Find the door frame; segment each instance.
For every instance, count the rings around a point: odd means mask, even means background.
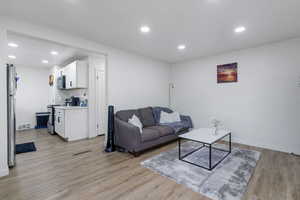
[[[81,44],[74,45],[74,43],[66,42],[63,38],[67,37],[68,34],[62,34],[57,37],[52,37],[52,35],[48,35],[46,36],[39,33],[34,33],[21,30],[11,27],[9,28],[4,28],[5,32],[5,36],[6,36],[10,33],[14,33],[43,40],[50,42],[56,43],[60,45],[76,49],[80,51],[88,52],[89,56],[104,57],[105,61],[105,75],[106,83],[105,92],[106,96],[105,101],[106,99],[105,105],[108,105],[108,54],[103,52],[104,51],[95,50],[95,48],[83,47],[85,45]],[[96,133],[96,128],[95,130],[96,124],[94,110],[96,109],[95,104],[95,95],[93,95],[95,86],[95,82],[93,76],[94,78],[92,71],[89,66],[89,71],[88,80],[89,78],[88,99],[89,103],[88,104],[88,128],[89,132],[88,134],[88,138],[92,138],[98,136],[94,133]]]
[[[99,106],[97,100],[97,87],[96,72],[99,71],[104,71],[105,77],[105,88],[104,86],[105,91],[104,92],[105,98],[104,106],[105,104],[104,112],[104,129],[105,133],[100,135],[106,135],[107,129],[105,125],[107,122],[107,116],[105,113],[107,113],[108,101],[108,83],[107,60],[107,56],[98,55],[94,55],[89,57],[89,87],[88,91],[89,107],[89,138],[93,138],[98,136],[97,129],[98,124],[99,126],[97,119],[98,118],[96,109]],[[96,59],[100,59],[104,62],[104,66],[102,67],[98,64],[94,64]]]
[[[20,34],[31,37],[44,40],[62,45],[67,47],[74,48],[79,50],[88,52],[92,54],[104,56],[105,58],[105,64],[106,86],[106,106],[108,103],[108,54],[108,50],[104,48],[100,45],[94,45],[89,41],[83,39],[70,34],[61,32],[54,29],[54,30],[43,28],[43,27],[30,24],[24,22],[14,23],[18,21],[11,21],[13,23],[7,23],[11,20],[0,20],[0,60],[0,65],[5,65],[7,62],[7,35],[10,33],[15,33]],[[0,152],[2,151],[0,162],[0,177],[3,176],[8,175],[9,173],[7,162],[7,135],[6,131],[0,131]],[[5,112],[0,115],[0,130],[7,130],[7,113]],[[4,98],[1,98],[1,103],[0,107],[7,111],[6,87],[1,89]],[[0,80],[1,83],[6,86],[6,73],[0,73],[2,78]],[[93,107],[89,105],[89,114],[93,108]],[[6,69],[3,66],[2,71]],[[89,133],[90,135],[90,128]]]
[[[95,88],[96,100],[96,112],[95,112],[97,131],[97,136],[104,135],[107,131],[107,126],[106,128],[107,121],[106,110],[107,106],[106,101],[106,79],[105,70],[101,69],[94,69],[95,71],[95,78],[96,84]],[[103,82],[102,81],[100,77],[102,72],[104,75],[104,87],[102,87],[99,85]],[[103,89],[104,90],[103,92],[104,97],[103,100],[104,100],[103,105],[101,102],[102,98],[98,99],[102,96],[99,94],[103,93],[100,91]],[[101,118],[105,119],[104,120],[102,125],[101,122]],[[102,127],[103,124],[103,128]],[[99,129],[100,127],[100,131]]]

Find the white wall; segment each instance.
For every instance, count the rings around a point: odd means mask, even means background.
[[[209,116],[214,116],[221,120],[224,126],[232,130],[233,134],[233,139],[237,142],[288,152],[300,153],[300,71],[300,39],[296,39],[283,42],[245,50],[238,51],[217,56],[176,64],[172,70],[172,78],[175,85],[174,94],[174,107],[181,112],[191,115],[196,127],[205,127],[209,125]],[[233,62],[238,62],[238,83],[216,84],[216,65],[230,63]]]
[[[6,44],[5,46],[6,36],[6,32],[3,26],[2,27],[0,23],[0,112],[0,164],[0,177],[8,174],[7,157],[7,100],[6,71],[6,64],[5,66],[6,60],[5,50]]]
[[[20,78],[18,82],[18,89],[16,95],[16,125],[17,129],[21,124],[30,123],[32,128],[36,127],[36,123],[35,112],[47,112],[47,107],[50,103],[50,94],[49,77],[50,73],[48,68],[35,68],[23,66],[17,66],[17,73]]]
[[[108,56],[108,103],[116,106],[116,110],[149,106],[168,106],[168,85],[170,81],[170,76],[169,78],[170,70],[169,65],[164,63],[148,59],[127,53],[121,52],[116,52]]]

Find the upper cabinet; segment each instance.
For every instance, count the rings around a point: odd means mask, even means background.
[[[64,67],[63,70],[63,74],[65,75],[66,79],[66,89],[79,89],[88,88],[88,65],[87,61],[81,60],[77,60]]]

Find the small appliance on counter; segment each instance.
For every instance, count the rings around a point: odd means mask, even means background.
[[[73,97],[65,99],[65,106],[81,106],[81,102],[80,97],[71,96]]]
[[[80,97],[78,97],[72,96],[71,99],[71,106],[80,106]]]
[[[65,101],[65,106],[72,106],[72,102],[71,98],[66,98]]]

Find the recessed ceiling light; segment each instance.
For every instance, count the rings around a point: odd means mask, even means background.
[[[53,55],[58,55],[58,52],[56,51],[51,51],[50,53]]]
[[[16,56],[14,55],[8,55],[8,58],[12,59],[16,59]]]
[[[245,31],[247,29],[243,26],[239,26],[241,27],[238,27],[234,29],[235,33],[240,33]]]
[[[177,47],[178,50],[185,50],[186,48],[187,47],[183,44],[179,45]]]
[[[42,60],[42,63],[47,64],[50,62],[47,60]]]
[[[141,32],[144,33],[149,33],[150,31],[150,27],[146,26],[141,26],[140,29]]]
[[[17,48],[19,45],[15,43],[11,42],[12,43],[8,43],[9,48],[10,47]]]

